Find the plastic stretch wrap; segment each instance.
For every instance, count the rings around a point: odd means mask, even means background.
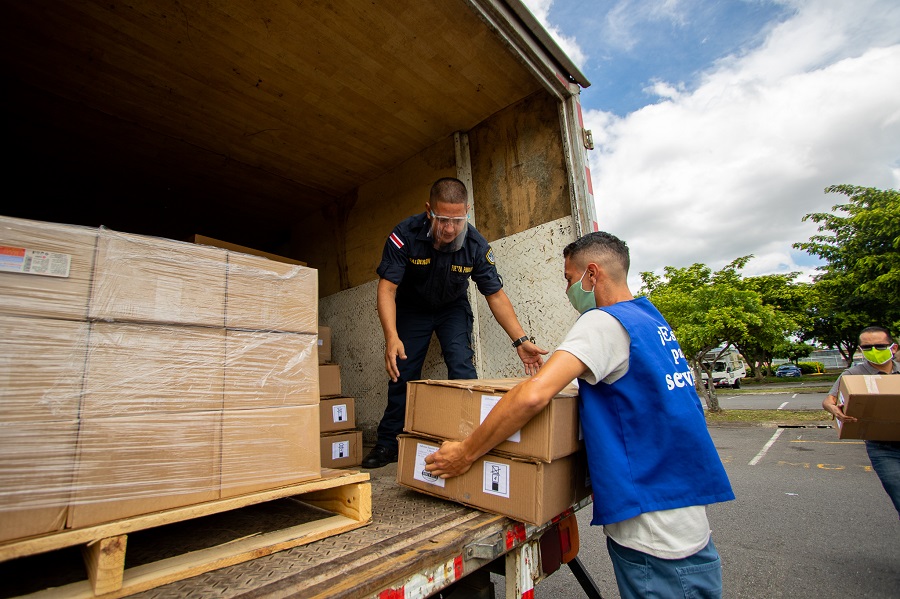
[[[319,382],[316,326],[315,269],[279,264],[257,257],[240,255],[240,276],[246,315],[251,314],[253,263],[257,263],[259,289],[271,289],[274,276],[293,285],[313,285],[296,296],[301,305],[282,311],[312,330],[308,333],[271,331],[271,317],[256,331],[246,320],[238,331],[224,327],[228,276],[238,277],[228,266],[229,251],[186,244],[96,230],[96,273],[83,284],[90,291],[80,321],[20,315],[7,287],[6,273],[0,272],[0,542],[119,519],[292,484],[320,476],[319,427]],[[217,326],[197,326],[197,314],[209,314],[215,304]],[[210,249],[220,258],[217,266],[212,265]],[[50,225],[57,234],[69,227]],[[35,245],[39,235],[22,243]],[[14,272],[10,277],[35,277]],[[39,230],[42,223],[28,223]]]
[[[81,320],[86,318],[98,233],[97,229],[25,220],[0,216],[0,312],[7,314]]]

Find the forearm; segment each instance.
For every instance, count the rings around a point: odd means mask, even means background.
[[[379,318],[383,331],[385,340],[388,341],[398,337],[396,325],[396,294],[397,286],[384,279],[380,279],[377,290],[377,310]]]
[[[467,460],[471,463],[501,443],[523,427],[552,400],[552,395],[548,398],[542,398],[533,381],[529,380],[515,387],[501,398],[482,423],[471,435],[462,442],[463,451]]]

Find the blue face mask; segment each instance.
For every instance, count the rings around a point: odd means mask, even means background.
[[[581,278],[578,282],[572,284],[567,291],[567,296],[572,306],[581,314],[591,309],[596,308],[596,300],[593,291],[588,291],[584,290],[582,283],[584,277],[587,271],[585,270]]]

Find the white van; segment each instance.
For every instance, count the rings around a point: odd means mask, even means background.
[[[714,386],[718,388],[723,387],[727,387],[738,389],[741,387],[741,379],[746,376],[746,367],[738,351],[733,349],[729,349],[725,353],[721,353],[721,350],[714,350],[707,353],[704,359],[704,369],[700,376],[706,385],[707,374],[705,369],[711,364],[712,366],[712,377]]]

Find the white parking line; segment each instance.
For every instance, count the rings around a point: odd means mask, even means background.
[[[795,393],[792,395],[792,399],[795,398],[796,398],[796,397],[798,394],[799,393]]]
[[[777,409],[777,410],[781,410],[786,406],[787,406],[789,402],[783,402]]]
[[[770,448],[780,436],[785,429],[778,429],[764,446],[758,454],[750,461],[748,465],[752,466],[757,464],[765,455]]]

